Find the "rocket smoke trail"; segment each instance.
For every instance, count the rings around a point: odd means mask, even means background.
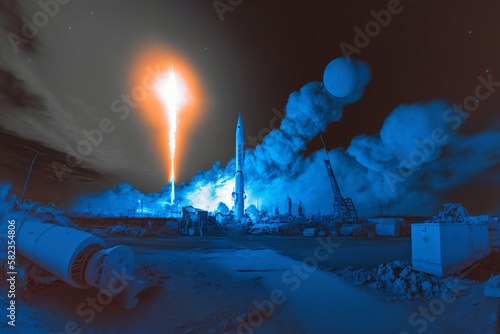
[[[168,112],[169,132],[169,142],[171,162],[171,173],[170,177],[171,189],[171,204],[174,204],[175,194],[175,173],[174,166],[176,143],[177,117],[177,114],[179,102],[179,92],[174,70],[172,64],[172,70],[170,74],[162,78],[158,83],[156,89],[161,100]]]

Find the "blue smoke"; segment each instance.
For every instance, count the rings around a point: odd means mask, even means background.
[[[329,153],[333,168],[344,196],[352,197],[361,217],[369,217],[378,214],[382,204],[386,214],[432,215],[438,211],[444,201],[436,195],[445,190],[451,190],[473,181],[476,176],[500,162],[500,157],[496,143],[500,143],[499,131],[489,130],[479,134],[466,136],[458,134],[444,116],[450,110],[446,101],[436,100],[426,103],[404,104],[396,108],[386,119],[378,134],[357,136],[351,140],[350,147],[333,149]],[[245,177],[246,207],[252,206],[268,207],[272,213],[277,206],[284,212],[286,196],[290,195],[294,202],[301,201],[307,215],[320,212],[329,214],[333,195],[324,163],[325,151],[319,150],[308,156],[303,155],[307,143],[330,123],[341,121],[344,105],[360,100],[371,77],[370,68],[364,62],[354,62],[358,78],[354,93],[343,98],[335,98],[327,92],[321,82],[311,82],[289,96],[285,116],[279,129],[271,131],[257,147],[245,151]],[[177,190],[177,199],[181,206],[188,205],[211,211],[226,211],[226,207],[232,207],[231,195],[234,187],[235,158],[222,167],[220,162],[216,162],[211,169],[198,172],[189,183],[182,184]],[[79,197],[74,206],[75,210],[85,211],[90,202],[95,213],[113,214],[126,213],[124,208],[133,209],[139,207],[139,202],[153,212],[167,208],[169,186],[165,186],[161,192],[146,195],[134,189],[127,183],[97,195],[88,195]]]

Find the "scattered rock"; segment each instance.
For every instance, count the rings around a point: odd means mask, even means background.
[[[355,270],[351,267],[332,272],[357,286],[361,285],[365,285],[374,290],[387,294],[389,300],[431,299],[440,298],[452,298],[476,282],[466,279],[462,280],[454,278],[441,278],[413,270],[409,261],[397,261],[390,263],[381,265],[377,268],[372,270]]]
[[[168,277],[162,273],[156,265],[145,265],[136,270],[134,275],[138,279],[145,282],[146,284],[145,290],[150,288],[156,286],[159,282]]]

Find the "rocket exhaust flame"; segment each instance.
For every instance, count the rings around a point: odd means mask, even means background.
[[[156,84],[156,91],[168,113],[169,131],[169,141],[171,165],[171,170],[170,181],[172,189],[171,196],[171,204],[174,204],[175,194],[175,172],[174,167],[176,143],[177,119],[177,113],[179,109],[180,95],[174,70],[172,64],[172,70],[169,74],[162,77]]]
[[[181,54],[162,42],[154,41],[148,41],[138,49],[138,53],[132,59],[130,75],[130,90],[138,106],[139,115],[147,130],[147,134],[158,155],[156,158],[163,171],[163,176],[160,184],[167,182],[172,188],[161,201],[162,209],[167,205],[171,206],[174,201],[179,201],[179,189],[175,189],[175,182],[183,177],[180,164],[188,151],[189,135],[203,120],[205,115],[202,111],[202,106],[205,102],[206,93],[195,67]],[[141,97],[133,92],[142,91]]]

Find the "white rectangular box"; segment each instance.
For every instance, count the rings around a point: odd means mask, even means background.
[[[382,236],[399,236],[400,234],[400,225],[398,224],[382,224],[378,223],[380,224],[375,224],[375,231],[377,235]]]
[[[477,261],[489,254],[489,240],[488,227],[486,224],[434,223],[419,223],[411,225],[412,257],[413,269],[442,277],[456,273],[468,267]]]
[[[382,236],[400,236],[400,228],[405,219],[401,218],[373,218],[368,220],[368,222],[375,225],[375,231],[377,235]]]

